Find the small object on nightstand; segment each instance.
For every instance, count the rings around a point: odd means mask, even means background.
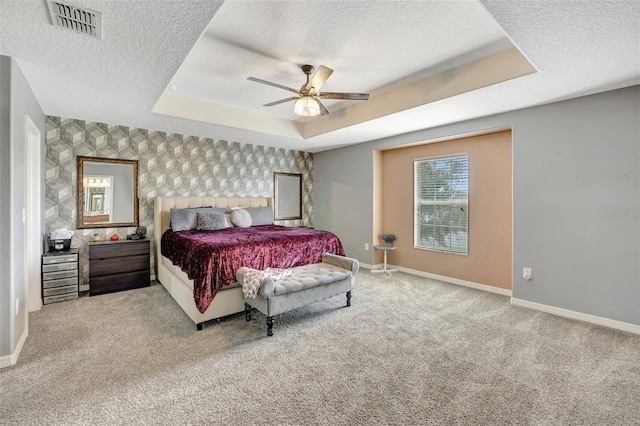
[[[129,240],[138,240],[145,239],[146,232],[146,228],[144,227],[137,227],[135,233],[133,234],[128,235],[127,238]]]
[[[73,237],[73,233],[65,228],[61,228],[53,231],[47,239],[47,245],[48,251],[69,251],[70,249],[71,241]]]
[[[94,242],[96,242],[100,240],[99,234],[98,233],[94,233],[93,236],[93,238],[92,238]]]
[[[115,234],[111,236],[110,239],[112,241],[117,241],[119,240],[119,236],[116,234]]]
[[[57,239],[53,240],[49,238],[47,238],[47,246],[49,251],[69,251],[71,243],[71,239]]]

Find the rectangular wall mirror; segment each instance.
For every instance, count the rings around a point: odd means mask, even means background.
[[[97,228],[138,226],[139,221],[138,212],[138,161],[78,156],[77,175],[78,183],[77,204],[78,228]]]
[[[302,219],[302,174],[274,172],[274,220],[287,220]]]

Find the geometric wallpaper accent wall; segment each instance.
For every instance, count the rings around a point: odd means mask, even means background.
[[[45,199],[45,231],[47,235],[55,229],[66,228],[74,233],[72,244],[79,247],[81,285],[88,285],[88,243],[96,231],[103,240],[117,233],[121,239],[134,232],[135,228],[77,229],[77,163],[76,156],[83,156],[138,160],[139,225],[147,227],[147,236],[151,241],[151,267],[153,272],[154,256],[153,228],[154,196],[252,196],[273,197],[273,172],[302,173],[303,219],[296,221],[278,221],[282,225],[301,225],[312,226],[313,208],[313,184],[312,180],[313,154],[304,152],[177,134],[48,116],[46,122]]]

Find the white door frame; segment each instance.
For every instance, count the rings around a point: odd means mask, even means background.
[[[27,311],[32,312],[41,309],[42,305],[41,282],[41,258],[43,251],[42,215],[41,186],[41,132],[28,115],[25,115],[25,124],[25,207],[24,215],[25,225],[25,246],[25,294]]]

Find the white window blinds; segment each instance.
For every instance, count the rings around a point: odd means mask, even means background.
[[[468,254],[468,154],[414,160],[414,247],[458,254]]]

